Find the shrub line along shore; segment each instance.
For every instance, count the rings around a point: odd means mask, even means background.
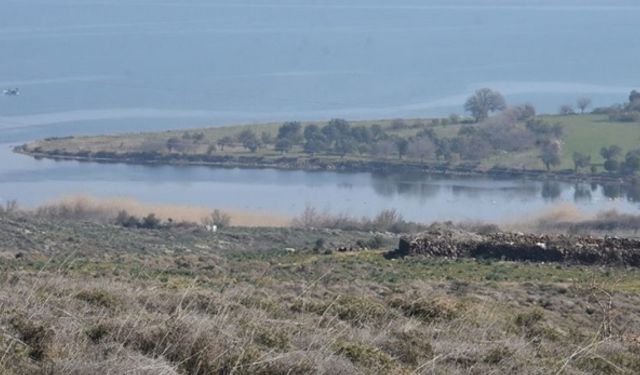
[[[569,182],[584,181],[598,183],[618,183],[633,182],[637,181],[637,176],[610,175],[599,173],[579,173],[569,170],[550,171],[535,169],[522,169],[502,167],[495,167],[487,169],[479,169],[479,163],[464,163],[450,166],[446,163],[430,163],[401,160],[370,160],[362,159],[358,160],[350,159],[338,160],[319,156],[311,157],[289,156],[284,155],[275,157],[269,156],[199,155],[150,155],[146,153],[135,153],[103,155],[78,154],[63,152],[36,152],[23,145],[14,147],[13,152],[38,158],[45,158],[55,160],[69,160],[85,162],[108,163],[118,163],[142,165],[206,166],[220,168],[265,169],[347,172],[415,172],[435,175],[465,177],[521,178],[528,179],[546,178]]]

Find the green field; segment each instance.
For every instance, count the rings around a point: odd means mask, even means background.
[[[554,116],[547,118],[551,121],[559,122],[565,128],[565,151],[563,155],[563,168],[571,168],[573,164],[571,160],[573,152],[579,152],[591,155],[593,163],[601,163],[604,161],[599,152],[602,147],[613,145],[618,145],[623,149],[623,153],[640,147],[640,123],[629,123],[613,122],[609,121],[606,115],[575,115],[573,116]]]

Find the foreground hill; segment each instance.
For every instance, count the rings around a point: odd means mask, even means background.
[[[212,233],[192,224],[156,229],[125,228],[107,223],[45,218],[23,213],[0,214],[0,354],[0,374],[84,374],[88,373],[133,374],[281,374],[297,373],[342,374],[364,373],[423,374],[439,373],[506,374],[588,373],[623,374],[640,373],[640,270],[634,268],[575,265],[560,263],[523,263],[495,260],[453,259],[415,256],[390,260],[383,255],[398,244],[397,236],[339,230],[231,228]],[[337,252],[366,247],[379,249]]]

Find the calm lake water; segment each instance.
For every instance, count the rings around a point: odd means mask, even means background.
[[[100,197],[133,197],[143,202],[156,203],[176,203],[194,206],[221,207],[275,213],[291,216],[299,214],[307,205],[335,213],[344,213],[354,216],[372,216],[385,208],[394,208],[411,220],[430,222],[434,220],[483,220],[497,222],[521,218],[528,214],[538,213],[558,204],[575,205],[586,213],[615,208],[623,212],[640,212],[640,186],[634,191],[625,191],[616,186],[592,186],[587,184],[510,180],[493,180],[484,178],[456,179],[428,176],[389,174],[316,172],[239,169],[216,169],[204,167],[146,166],[116,164],[102,164],[65,161],[37,160],[10,152],[3,146],[0,156],[6,162],[0,170],[0,197],[17,199],[24,204],[35,205],[49,199],[75,193],[87,193]]]
[[[527,214],[564,201],[590,211],[611,207],[638,212],[637,195],[597,186],[477,179],[455,180],[421,176],[380,176],[376,175],[83,164],[74,162],[38,161],[8,152],[8,144],[50,136],[167,129],[254,121],[319,119],[335,117],[364,118],[423,117],[459,112],[466,96],[479,86],[499,89],[511,103],[532,102],[541,112],[555,112],[562,103],[573,103],[578,96],[590,96],[596,106],[624,101],[630,89],[640,87],[640,41],[637,30],[640,6],[636,0],[434,1],[240,0],[163,0],[4,0],[0,14],[0,88],[20,87],[20,97],[0,96],[0,197],[33,204],[71,192],[86,192],[101,196],[126,195],[150,202],[167,202],[299,213],[305,205],[357,215],[370,215],[384,208],[394,207],[413,220],[478,218],[501,219]]]

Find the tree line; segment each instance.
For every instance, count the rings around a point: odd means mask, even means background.
[[[640,93],[636,90],[632,90],[628,98],[628,102],[617,104],[611,106],[594,108],[591,113],[598,114],[608,115],[610,121],[621,122],[640,122]],[[580,114],[584,114],[588,108],[593,104],[590,98],[583,97],[577,100],[576,105]],[[564,115],[573,115],[577,113],[573,106],[569,105],[564,105],[560,107],[559,114]]]
[[[537,149],[538,157],[548,171],[562,164],[564,130],[560,124],[547,121],[537,116],[535,108],[529,104],[509,106],[499,92],[486,88],[477,91],[466,100],[464,107],[471,117],[452,115],[446,118],[415,122],[411,124],[403,120],[395,120],[389,125],[354,126],[345,119],[333,119],[324,125],[313,124],[305,125],[295,121],[285,122],[279,127],[276,134],[266,131],[260,133],[252,129],[244,129],[235,135],[223,137],[207,145],[207,154],[219,151],[224,152],[226,147],[241,147],[253,153],[265,148],[284,154],[301,152],[313,156],[319,155],[345,157],[349,155],[382,159],[392,158],[424,161],[454,162],[465,161],[478,162],[491,156]],[[630,151],[624,156],[620,147],[612,146],[600,152],[605,160],[604,169],[610,172],[632,174],[638,172],[638,157],[640,150]],[[166,148],[170,151],[180,151],[180,147],[186,143],[196,144],[206,142],[204,134],[185,132],[181,139],[173,137],[168,140]],[[597,166],[592,163],[591,156],[576,151],[572,156],[575,171],[591,168],[592,172],[597,172]],[[462,124],[456,134],[443,136],[436,132],[438,126],[446,126],[452,124]],[[630,102],[624,108],[640,108],[640,94],[635,91],[630,94]],[[592,104],[588,98],[582,98],[576,102],[582,113]]]

